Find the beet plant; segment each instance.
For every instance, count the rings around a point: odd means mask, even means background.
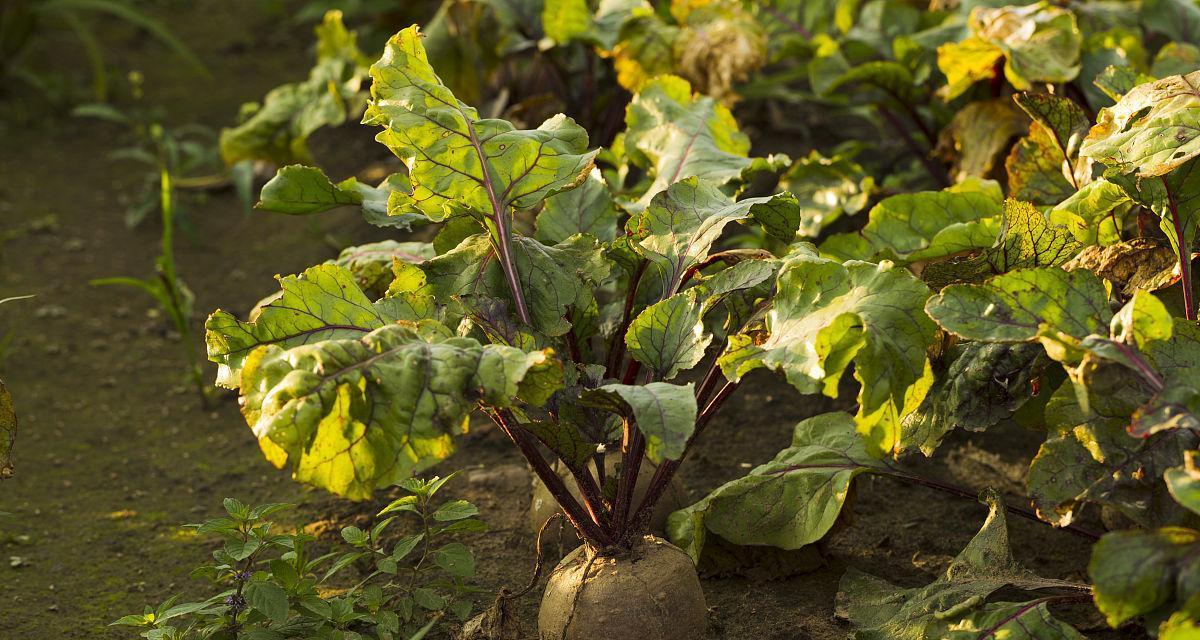
[[[281,279],[282,293],[259,308],[249,323],[219,310],[207,321],[209,356],[221,366],[219,383],[241,390],[244,413],[268,458],[301,480],[359,500],[448,456],[478,409],[508,435],[587,544],[563,564],[542,612],[543,633],[585,638],[598,631],[572,605],[611,614],[605,627],[617,637],[693,637],[705,627],[705,608],[694,568],[686,556],[659,539],[643,538],[646,519],[691,445],[736,386],[724,383],[715,365],[698,383],[677,380],[700,362],[716,335],[734,332],[763,313],[778,263],[763,252],[713,249],[726,226],[734,222],[761,227],[784,242],[794,237],[800,217],[796,201],[789,193],[733,201],[749,178],[784,161],[747,157],[749,144],[723,105],[695,94],[682,79],[665,77],[648,86],[630,105],[620,165],[644,176],[611,190],[596,165],[586,132],[567,116],[554,116],[532,131],[480,115],[446,89],[428,62],[416,27],[398,33],[372,69],[372,96],[363,121],[383,128],[376,138],[404,162],[407,170],[370,189],[352,180],[334,184],[315,168],[286,167],[263,190],[261,207],[296,214],[359,203],[373,220],[378,213],[443,223],[430,257],[395,255],[385,296],[374,300],[360,289],[354,272],[332,263]],[[641,462],[646,457],[658,465],[645,497],[633,499]],[[920,284],[911,276],[882,268],[866,286]],[[594,465],[606,449],[620,449],[622,458],[615,476]],[[558,459],[582,491],[573,497],[542,451]],[[606,562],[620,562],[623,582],[606,586],[597,571]],[[633,584],[645,584],[635,597],[615,597]],[[632,212],[620,232],[621,209]],[[521,232],[532,217],[534,235]]]

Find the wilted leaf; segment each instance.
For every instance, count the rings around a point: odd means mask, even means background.
[[[729,103],[736,97],[733,88],[736,83],[744,81],[767,62],[768,47],[767,34],[757,21],[736,3],[725,3],[714,10],[708,7],[689,14],[674,45],[674,55],[679,75],[689,79],[700,92]]]
[[[1086,269],[1113,283],[1122,295],[1129,297],[1139,290],[1154,291],[1170,286],[1178,277],[1176,273],[1178,262],[1171,248],[1151,238],[1136,238],[1129,241],[1103,247],[1092,245],[1087,246],[1073,259],[1062,265],[1066,270]]]
[[[1078,74],[1082,38],[1073,12],[1044,2],[1029,5],[994,8],[979,6],[972,10],[969,21],[971,36],[961,42],[942,45],[938,49],[938,66],[947,77],[948,83],[942,94],[945,99],[950,100],[962,94],[976,81],[993,77],[996,64],[1003,57],[1005,78],[1018,90],[1028,90],[1035,83],[1055,83],[1072,81]]]
[[[1012,557],[1001,498],[994,491],[986,491],[981,498],[989,507],[989,515],[982,528],[937,580],[922,588],[901,589],[883,580],[852,569],[842,578],[837,599],[837,612],[849,619],[855,630],[855,637],[864,640],[931,640],[979,638],[979,633],[997,625],[1005,630],[1004,638],[1039,640],[1055,638],[1083,640],[1083,636],[1043,612],[1035,612],[1036,603],[986,602],[993,593],[1008,586],[1029,590],[1060,587],[1079,587],[1060,581],[1040,578],[1018,564]],[[1020,620],[1010,628],[1002,623],[1002,612],[1017,610],[1028,604],[1032,616]],[[1023,630],[1028,633],[1037,628],[1037,635],[1019,635]]]

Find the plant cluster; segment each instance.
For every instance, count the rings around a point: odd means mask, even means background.
[[[1026,474],[1031,511],[984,490],[991,514],[977,536],[937,582],[906,590],[854,571],[842,579],[840,606],[861,638],[1081,638],[1049,608],[1091,602],[1114,628],[1138,618],[1159,638],[1189,638],[1200,624],[1198,481],[1200,334],[1192,274],[1200,188],[1200,51],[1186,25],[1200,23],[1200,8],[1189,0],[1051,4],[937,3],[927,11],[905,2],[674,1],[666,12],[643,2],[546,1],[541,35],[603,54],[632,94],[611,144],[593,150],[587,130],[569,116],[551,116],[535,128],[480,112],[439,76],[417,27],[400,30],[370,67],[334,15],[324,24],[319,50],[339,81],[311,77],[340,120],[357,111],[404,167],[377,186],[331,180],[315,166],[287,165],[263,188],[259,208],[297,216],[358,205],[369,222],[385,226],[440,225],[433,241],[351,248],[338,259],[280,279],[281,290],[245,321],[219,310],[206,321],[209,358],[220,366],[218,384],[239,391],[244,415],[268,460],[303,481],[358,500],[447,458],[476,410],[494,422],[520,450],[590,548],[628,547],[695,441],[746,377],[758,368],[780,373],[799,393],[836,396],[851,376],[857,393],[854,411],[819,415],[797,424],[790,448],[670,518],[670,540],[698,559],[708,540],[796,549],[828,535],[857,476],[874,474],[974,498],[979,489],[947,486],[904,469],[904,455],[932,455],[951,430],[981,431],[1011,420],[1047,433]],[[1089,585],[1041,578],[1013,562],[1004,529],[1006,511],[1062,527],[1094,542]],[[798,159],[755,156],[727,105],[737,93],[750,108],[820,111],[824,152]],[[687,49],[697,35],[750,52],[745,60],[714,50],[726,69]],[[1086,508],[1106,511],[1112,531],[1101,536],[1078,522]],[[634,499],[642,459],[657,463],[647,495]],[[547,451],[568,469],[581,493],[574,497],[546,458]],[[275,161],[297,160],[305,135],[291,135]],[[303,105],[268,130],[314,122]],[[267,121],[270,101],[228,139]],[[616,474],[606,473],[602,456],[617,449],[623,458]]]
[[[368,531],[350,525],[341,530],[341,543],[324,552],[325,544],[306,532],[285,532],[269,518],[290,506],[276,503],[252,507],[229,497],[223,502],[227,515],[188,527],[200,534],[217,537],[222,545],[213,552],[213,563],[198,567],[191,575],[207,580],[217,593],[202,601],[180,603],[178,595],[140,614],[126,615],[112,624],[143,629],[140,636],[152,640],[232,639],[237,638],[339,640],[418,640],[450,620],[464,621],[470,614],[478,589],[471,584],[476,562],[466,545],[447,540],[457,533],[476,533],[488,530],[474,505],[458,499],[435,503],[433,498],[451,477],[426,480],[409,479],[398,485],[405,495],[386,506]],[[405,515],[418,526],[406,528],[404,536],[394,532]]]

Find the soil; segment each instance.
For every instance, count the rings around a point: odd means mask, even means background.
[[[109,627],[110,621],[176,594],[201,595],[203,584],[187,574],[206,559],[212,544],[179,527],[218,514],[222,497],[299,503],[294,524],[317,521],[327,530],[369,517],[387,497],[355,505],[299,486],[264,461],[230,394],[204,410],[186,384],[178,342],[149,299],[129,289],[89,287],[90,278],[149,274],[157,248],[156,224],[126,229],[122,215],[141,178],[131,165],[105,158],[123,133],[115,126],[71,118],[63,107],[47,107],[42,117],[0,124],[0,298],[33,292],[37,298],[0,308],[0,335],[13,334],[0,366],[21,415],[14,477],[0,485],[0,541],[0,639],[130,638],[136,634]],[[833,602],[842,573],[851,566],[908,587],[929,583],[976,532],[987,512],[981,504],[871,477],[859,483],[852,517],[818,548],[797,554],[749,556],[739,574],[704,577],[714,640],[846,639],[850,628],[834,616]],[[136,34],[114,24],[105,27],[114,65],[145,72],[148,101],[163,106],[174,124],[197,122],[217,128],[232,121],[240,104],[308,73],[310,27],[288,23],[285,11],[300,2],[204,1],[147,5],[207,62],[216,81],[204,83]],[[388,237],[345,210],[307,219],[244,213],[232,191],[214,192],[189,207],[194,233],[178,243],[180,271],[196,295],[197,332],[206,312],[220,306],[242,314],[274,289],[273,274],[293,273],[335,255],[341,246]],[[530,479],[517,454],[500,433],[482,423],[434,473],[465,470],[446,490],[477,503],[493,532],[464,539],[475,551],[483,587],[524,586],[533,565],[533,541],[526,522]],[[786,447],[795,421],[838,406],[828,399],[801,396],[765,374],[745,385],[707,432],[694,458],[683,465],[682,482],[694,500]],[[954,435],[934,460],[913,460],[917,470],[976,489],[992,486],[1019,502],[1024,468],[1037,448],[1040,435],[1007,427],[983,434]],[[1040,524],[1010,517],[1016,558],[1046,577],[1083,580],[1090,547],[1086,540]],[[331,176],[352,175],[390,158],[366,128],[350,125],[318,135],[312,145]],[[1141,638],[1140,631],[1106,632],[1095,614],[1083,608],[1064,613],[1092,638]],[[535,634],[537,589],[519,603],[527,634]]]

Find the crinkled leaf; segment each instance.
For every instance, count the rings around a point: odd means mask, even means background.
[[[372,100],[363,121],[386,128],[376,137],[407,164],[412,192],[392,191],[388,210],[393,213],[421,213],[436,221],[465,210],[492,217],[509,214],[509,208],[528,209],[553,194],[576,186],[590,171],[595,152],[587,152],[588,137],[585,131],[571,119],[558,114],[534,130],[518,130],[505,120],[481,119],[475,109],[459,101],[437,76],[428,61],[418,28],[413,26],[391,37],[380,60],[371,67]]]
[[[737,2],[723,2],[699,6],[685,17],[676,15],[684,26],[674,44],[677,73],[691,80],[701,93],[728,102],[736,101],[735,84],[746,80],[768,61],[768,39],[766,31],[755,18]],[[675,7],[689,7],[688,3],[676,3]]]
[[[885,262],[879,265],[854,261],[844,263],[820,257],[810,244],[797,245],[783,261],[776,282],[778,292],[766,320],[766,335],[744,334],[734,335],[719,362],[727,378],[735,381],[759,366],[784,371],[789,382],[803,393],[823,392],[836,397],[838,382],[852,361],[861,386],[856,424],[873,456],[891,452],[898,444],[901,417],[917,407],[933,379],[925,351],[933,341],[935,326],[921,310],[930,291],[908,272]]]
[[[791,446],[779,453],[773,461],[755,468],[745,476],[722,485],[699,502],[671,515],[667,529],[672,542],[698,560],[710,533],[737,545],[769,545],[785,549],[796,549],[820,540],[835,523],[844,504],[854,478],[863,473],[888,471],[887,465],[869,455],[855,429],[853,416],[837,411],[808,418],[796,425]]]
[[[1049,130],[1039,122],[1033,122],[1030,127],[1028,136],[1021,139],[1013,147],[1005,163],[1009,191],[1013,198],[1042,205],[1056,205],[1075,194],[1076,190],[1063,171],[1064,161]]]
[[[544,243],[551,244],[560,243],[577,234],[588,234],[603,242],[610,242],[616,237],[620,212],[607,186],[596,169],[592,171],[579,187],[547,198],[543,209],[536,219],[536,238]]]
[[[358,339],[330,340],[286,349],[272,344],[252,351],[242,371],[243,412],[268,459],[280,468],[290,462],[296,479],[357,500],[368,497],[374,489],[394,483],[452,453],[452,436],[460,431],[477,402],[504,407],[520,399],[540,405],[562,381],[562,366],[546,352],[526,352],[502,345],[481,345],[472,339],[450,337],[445,329],[407,327],[393,324],[382,327]]]
[[[652,382],[644,385],[608,384],[586,393],[584,399],[586,403],[618,414],[636,421],[638,429],[646,438],[647,456],[656,463],[666,459],[677,460],[682,456],[688,441],[694,431],[697,412],[693,384],[679,385],[661,382]]]
[[[627,227],[633,237],[635,250],[650,262],[663,296],[670,295],[677,290],[685,273],[705,260],[711,247],[718,239],[727,224],[752,219],[774,237],[792,240],[799,222],[799,210],[795,197],[786,193],[732,202],[712,183],[696,178],[688,178],[672,185],[653,199],[649,207],[629,220]]]
[[[1000,236],[995,245],[984,254],[994,273],[1005,273],[1016,269],[1061,266],[1076,256],[1085,247],[1072,236],[1067,227],[1051,223],[1039,210],[1029,203],[1010,199],[1004,205],[1003,225]]]
[[[918,448],[926,455],[931,455],[948,431],[957,428],[975,431],[986,429],[1009,417],[1034,396],[1041,376],[1050,362],[1039,344],[965,342],[953,345],[943,357],[943,367],[935,366],[937,380],[918,409],[904,418],[900,446]]]
[[[790,162],[786,157],[749,158],[750,140],[740,130],[729,109],[713,98],[694,93],[686,80],[673,76],[662,76],[651,81],[635,95],[626,112],[625,145],[634,164],[648,171],[653,180],[639,200],[628,204],[632,211],[640,211],[646,207],[654,196],[673,184],[686,178],[698,176],[717,186],[739,186],[754,172],[782,169]]]
[[[883,580],[852,569],[842,578],[837,599],[837,612],[849,619],[855,630],[855,637],[865,640],[935,640],[963,637],[953,632],[987,628],[985,621],[996,624],[999,609],[1011,607],[1016,603],[996,603],[985,605],[987,598],[1003,587],[1012,586],[1024,589],[1036,589],[1069,586],[1061,581],[1040,578],[1021,566],[1013,559],[1009,544],[1003,504],[998,494],[989,490],[981,498],[989,507],[989,514],[982,528],[939,578],[925,587],[901,589]],[[1073,640],[1084,636],[1069,633],[1069,628],[1051,618],[1048,628],[1063,635],[1037,635],[1037,639],[1063,637]],[[1012,631],[1000,637],[1023,638]],[[975,638],[981,637],[976,633],[968,633],[965,637]]]
[[[1063,162],[1069,162],[1076,153],[1083,137],[1087,135],[1090,125],[1089,120],[1083,109],[1069,99],[1046,93],[1022,92],[1014,96],[1015,103],[1044,128]]]
[[[1152,177],[1164,175],[1200,154],[1200,70],[1185,75],[1173,76],[1135,86],[1114,105],[1101,110],[1097,116],[1097,122],[1082,143],[1080,153],[1126,173],[1135,173],[1140,177]]]
[[[1060,333],[1080,339],[1099,331],[1107,332],[1107,326],[1112,316],[1104,286],[1094,274],[1084,270],[1068,271],[1058,268],[1021,269],[997,276],[982,284],[951,285],[929,299],[925,311],[944,329],[966,339],[993,342],[1018,342],[1035,340],[1043,334]]]
[[[373,302],[360,289],[351,272],[344,268],[332,265],[320,265],[308,268],[302,275],[279,277],[281,292],[278,297],[256,311],[246,323],[227,312],[217,309],[205,322],[208,358],[219,365],[217,384],[230,388],[239,388],[241,367],[254,348],[270,344],[285,348],[333,339],[359,337],[395,320],[417,320],[400,298],[386,298]]]
[[[574,236],[557,245],[547,246],[532,238],[519,235],[513,238],[512,255],[521,279],[522,290],[530,310],[533,327],[549,336],[563,335],[571,328],[565,317],[570,306],[582,304],[591,300],[593,288],[607,276],[609,267],[596,240],[587,236]],[[501,267],[494,256],[495,252],[488,235],[470,236],[451,251],[425,262],[422,267],[439,301],[455,297],[463,299],[488,298],[510,301],[510,292]]]

